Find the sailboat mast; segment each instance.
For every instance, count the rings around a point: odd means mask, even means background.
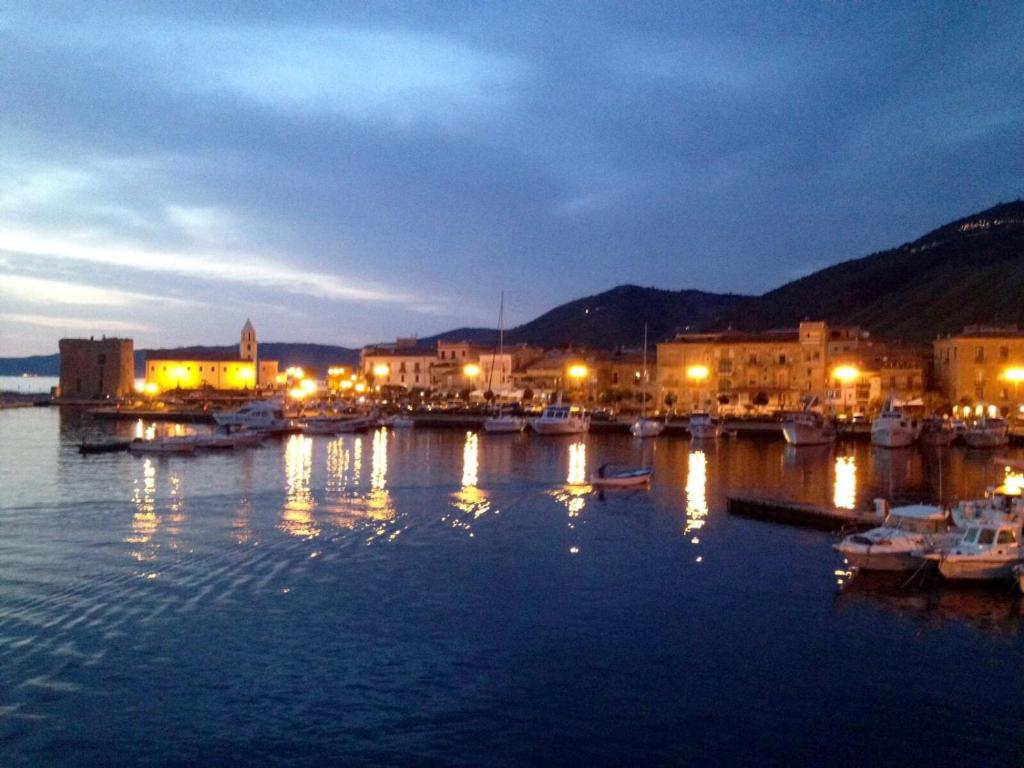
[[[642,402],[642,419],[646,419],[647,385],[648,379],[647,362],[648,325],[645,322],[644,329],[642,359],[642,373],[643,379]]]
[[[500,298],[498,324],[499,336],[499,353],[503,355],[503,307],[504,293],[502,290]],[[496,358],[496,353],[492,350],[492,361],[488,372],[487,387],[487,391],[492,391],[491,386]]]

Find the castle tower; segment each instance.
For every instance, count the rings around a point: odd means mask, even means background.
[[[248,318],[242,329],[239,348],[239,355],[242,360],[250,361],[255,363],[257,359],[257,341],[255,329]]]

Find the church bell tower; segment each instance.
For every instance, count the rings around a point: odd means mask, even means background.
[[[256,362],[257,358],[257,341],[255,329],[248,318],[241,332],[239,351],[239,355],[242,360]]]

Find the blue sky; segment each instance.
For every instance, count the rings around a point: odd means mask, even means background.
[[[355,346],[400,335],[427,335],[461,325],[494,325],[499,292],[505,290],[509,324],[525,321],[559,303],[625,283],[755,294],[834,262],[904,242],[945,221],[1024,194],[1024,6],[1017,4],[786,3],[192,3],[76,4],[31,2],[0,7],[0,356],[54,352],[60,335],[129,334],[141,346],[228,342],[250,316],[263,340],[299,340]]]

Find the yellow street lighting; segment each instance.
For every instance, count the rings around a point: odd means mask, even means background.
[[[314,393],[317,389],[317,384],[314,380],[310,379],[303,379],[300,384],[301,389],[308,393]]]
[[[1024,367],[1010,367],[1005,370],[1002,376],[1004,380],[1015,383],[1024,382]]]
[[[146,394],[151,395],[155,395],[159,392],[159,388],[157,384],[153,382],[149,382],[144,385],[144,390]]]
[[[384,377],[389,375],[390,369],[388,365],[383,363],[379,363],[373,366],[373,372],[374,376]]]
[[[289,396],[295,399],[303,399],[307,394],[306,390],[301,387],[293,387],[289,392]]]
[[[697,365],[692,365],[688,367],[686,372],[687,378],[696,381],[702,381],[708,378],[710,372],[708,366],[699,364]]]
[[[356,393],[362,393],[366,391],[366,384],[362,382],[357,382],[354,386]]]
[[[240,378],[247,380],[251,380],[254,376],[254,371],[250,368],[244,368],[239,371]]]
[[[353,382],[349,380],[343,380],[339,383],[340,389],[345,390],[352,389],[353,385]]]
[[[833,378],[845,384],[856,380],[860,377],[860,373],[857,367],[852,365],[839,365],[833,371]]]
[[[480,374],[481,370],[479,365],[472,363],[468,363],[463,367],[463,371],[464,375],[470,378],[476,377]]]
[[[587,366],[582,364],[574,364],[569,367],[567,372],[569,377],[578,380],[587,377],[589,372]]]
[[[344,375],[347,370],[343,367],[332,366],[328,368],[328,375],[333,376],[337,376]]]

